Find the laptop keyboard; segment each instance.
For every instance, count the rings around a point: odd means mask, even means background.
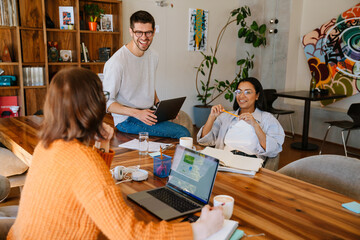
[[[182,213],[188,211],[201,207],[201,206],[190,201],[185,198],[180,197],[176,194],[170,190],[166,188],[161,188],[149,191],[148,192],[149,194],[163,202],[172,207],[178,211]]]

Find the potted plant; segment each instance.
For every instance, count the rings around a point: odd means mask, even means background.
[[[102,10],[98,5],[99,4],[85,4],[84,7],[84,9],[86,13],[90,18],[90,22],[88,22],[89,26],[89,30],[92,31],[96,31],[97,29],[97,19],[102,17],[105,12],[103,8]]]
[[[196,67],[196,82],[197,98],[203,105],[196,105],[194,111],[195,123],[197,127],[201,127],[205,123],[210,112],[211,103],[225,92],[225,99],[233,102],[234,96],[233,92],[234,92],[240,80],[249,76],[249,70],[253,69],[254,65],[253,58],[254,60],[254,54],[250,55],[247,51],[247,57],[236,62],[239,67],[239,70],[234,79],[230,81],[228,80],[223,81],[216,79],[212,79],[212,74],[215,66],[218,62],[216,55],[220,45],[223,36],[227,28],[230,24],[235,23],[241,26],[237,34],[239,38],[245,38],[245,43],[251,44],[255,47],[266,46],[266,39],[265,35],[266,31],[266,25],[264,24],[260,25],[254,20],[250,26],[245,21],[248,16],[251,16],[251,12],[249,6],[243,6],[243,7],[235,9],[231,12],[226,23],[219,33],[216,43],[215,48],[211,48],[211,53],[207,55],[200,51],[203,57],[198,67]]]

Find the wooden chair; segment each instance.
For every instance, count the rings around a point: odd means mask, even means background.
[[[360,163],[359,159],[347,157],[339,155],[316,155],[297,160],[280,169],[278,172],[291,177],[316,185],[342,194],[358,200],[360,200]]]
[[[296,112],[292,110],[277,109],[273,107],[273,104],[277,97],[275,94],[276,93],[276,89],[264,89],[264,94],[266,101],[266,105],[268,113],[269,112],[276,116],[277,120],[278,119],[280,115],[288,115],[290,120],[292,136],[293,139],[294,137],[294,129],[293,125],[292,114]],[[290,137],[291,136],[286,135],[286,136]]]
[[[344,120],[338,121],[330,121],[324,122],[329,124],[328,128],[324,137],[319,153],[319,155],[322,154],[322,149],[327,137],[329,130],[334,126],[342,129],[341,132],[342,140],[344,148],[345,154],[346,157],[348,154],[348,152],[346,147],[351,131],[360,129],[360,103],[353,103],[355,104],[351,104],[349,108],[347,113],[348,115],[353,121]],[[344,132],[347,131],[348,133],[345,141]],[[350,153],[356,155],[358,154]]]

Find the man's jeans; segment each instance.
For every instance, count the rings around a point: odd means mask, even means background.
[[[150,136],[154,136],[174,138],[179,139],[177,138],[184,137],[190,137],[190,134],[186,127],[176,124],[172,122],[166,121],[158,123],[152,126],[147,125],[141,121],[133,117],[128,117],[126,120],[116,125],[116,127],[119,131],[127,133],[136,134],[140,132],[148,132]]]

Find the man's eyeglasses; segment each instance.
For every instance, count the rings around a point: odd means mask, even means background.
[[[136,37],[142,37],[144,33],[146,37],[152,37],[154,33],[154,31],[149,31],[145,32],[139,31],[134,31],[132,28],[132,30],[134,33]]]
[[[245,96],[252,94],[254,92],[251,90],[244,90],[244,91],[237,89],[238,90],[234,90],[236,91],[234,92],[236,96],[239,95],[241,95],[243,92]]]
[[[105,99],[107,100],[105,101],[108,101],[110,97],[110,93],[107,91],[103,91]]]

